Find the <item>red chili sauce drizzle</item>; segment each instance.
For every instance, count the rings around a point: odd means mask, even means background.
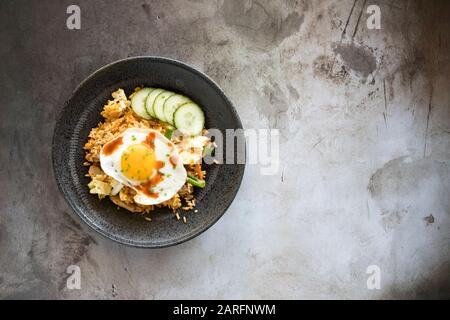
[[[146,145],[150,146],[150,148],[154,150],[154,144],[156,136],[155,132],[150,132],[146,137],[146,139],[142,142],[146,144],[148,144]]]
[[[102,148],[102,153],[107,156],[112,154],[123,142],[123,137],[121,136],[111,141],[104,145],[103,150]]]
[[[178,156],[176,155],[171,155],[169,159],[169,161],[172,165],[174,169],[177,166],[178,162]]]
[[[156,192],[152,192],[151,189],[156,185],[160,183],[164,178],[164,174],[163,174],[158,170],[162,168],[163,168],[165,164],[164,163],[163,161],[156,161],[156,166],[155,168],[157,171],[156,175],[151,179],[145,183],[141,185],[136,186],[136,189],[144,194],[149,197],[153,198],[157,198],[160,194]],[[156,136],[154,132],[152,132],[147,135],[145,142],[148,145],[153,149],[154,149],[154,141]]]

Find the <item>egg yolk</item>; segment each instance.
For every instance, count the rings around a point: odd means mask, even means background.
[[[154,150],[145,144],[135,144],[129,146],[123,153],[121,159],[121,169],[124,176],[130,179],[138,181],[146,181],[152,178],[156,169],[157,171],[157,163],[155,155]]]

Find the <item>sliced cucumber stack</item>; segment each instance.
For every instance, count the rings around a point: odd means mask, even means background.
[[[145,119],[155,118],[174,126],[184,134],[193,136],[200,135],[204,127],[205,119],[204,114],[201,108],[187,97],[164,89],[145,87],[133,94],[131,100],[131,107],[136,114]]]
[[[201,134],[202,130],[204,126],[205,119],[204,114],[202,110],[198,105],[193,102],[188,102],[178,107],[174,114],[174,123],[175,127],[179,129],[183,134],[192,136]]]
[[[153,111],[153,105],[156,99],[159,94],[165,91],[166,90],[160,89],[156,89],[149,93],[149,94],[146,99],[145,106],[147,112],[151,117],[156,118],[156,117]]]
[[[175,93],[168,91],[164,91],[159,94],[156,98],[153,104],[153,112],[156,117],[160,120],[164,122],[167,122],[164,112],[164,108],[163,110],[164,105],[168,98],[169,98],[173,95],[175,95]]]
[[[150,119],[151,117],[147,112],[145,107],[145,103],[146,99],[150,92],[151,92],[155,89],[152,88],[143,88],[134,94],[131,100],[131,106],[134,112],[141,117],[145,119]]]
[[[174,114],[178,107],[187,102],[190,102],[190,99],[185,96],[179,94],[175,94],[175,95],[170,96],[165,102],[163,107],[164,111],[165,118],[168,123],[172,125],[174,125]]]

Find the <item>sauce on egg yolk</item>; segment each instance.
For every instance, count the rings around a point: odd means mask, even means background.
[[[162,161],[157,161],[155,155],[154,149],[149,147],[147,144],[133,144],[135,145],[130,145],[122,155],[121,160],[121,166],[122,172],[124,176],[130,179],[138,181],[147,181],[151,179],[164,164]]]

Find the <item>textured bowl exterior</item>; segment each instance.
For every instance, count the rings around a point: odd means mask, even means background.
[[[88,168],[84,166],[84,145],[91,129],[97,126],[102,119],[100,113],[105,102],[111,98],[111,93],[119,88],[123,88],[128,96],[136,86],[141,85],[163,88],[186,95],[201,105],[205,114],[207,128],[218,128],[225,134],[225,129],[241,129],[242,124],[234,108],[221,89],[203,73],[179,61],[158,57],[135,57],[117,61],[98,70],[80,84],[62,110],[54,131],[52,150],[53,168],[58,185],[66,200],[83,221],[104,236],[121,243],[138,247],[154,248],[170,246],[184,242],[200,234],[211,226],[222,216],[237,194],[244,172],[245,164],[224,164],[207,166],[206,188],[202,189],[196,188],[196,208],[198,212],[186,212],[187,224],[177,221],[170,210],[161,208],[151,212],[152,222],[145,221],[140,214],[133,214],[123,209],[118,210],[116,205],[107,199],[100,200],[94,195],[89,194],[88,184],[89,178],[85,176]]]

